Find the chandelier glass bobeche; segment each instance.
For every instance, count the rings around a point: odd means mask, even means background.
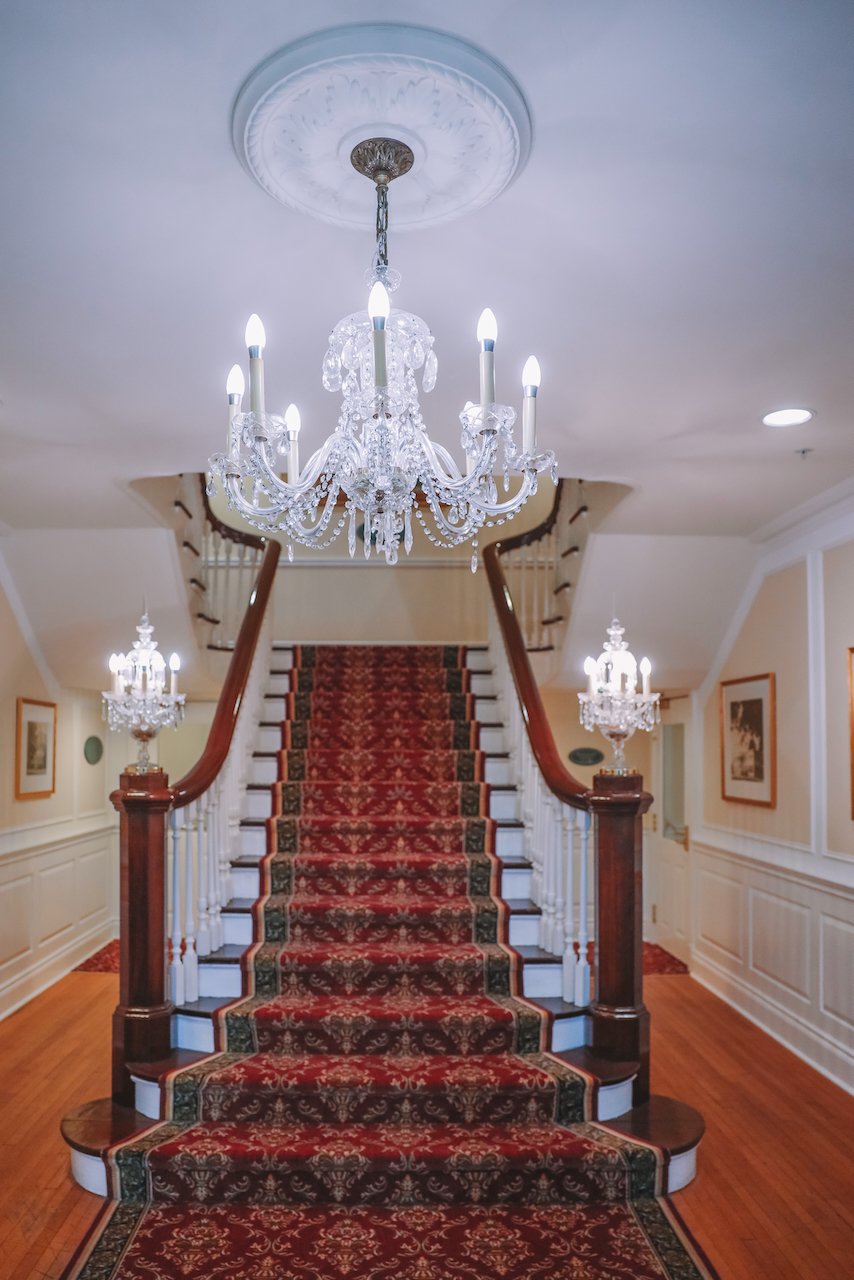
[[[584,669],[588,682],[587,691],[578,695],[580,706],[580,722],[590,732],[597,727],[613,746],[613,773],[626,773],[625,744],[638,729],[649,731],[660,721],[659,694],[650,692],[651,665],[648,658],[643,658],[639,666],[623,638],[625,629],[615,617],[607,629],[607,639],[598,660],[590,657],[585,660]],[[641,692],[637,691],[638,669],[642,680]]]
[[[412,153],[406,145],[389,139],[371,139],[355,147],[350,160],[377,185],[377,239],[374,260],[365,280],[370,290],[367,310],[346,316],[333,329],[322,367],[323,387],[343,395],[337,427],[301,470],[299,458],[300,416],[294,404],[281,416],[265,412],[263,363],[264,328],[253,314],[245,330],[249,357],[249,412],[241,412],[245,381],[240,367],[234,365],[227,381],[228,435],[226,452],[210,458],[210,485],[219,476],[230,506],[263,532],[282,532],[292,560],[294,542],[313,549],[328,546],[347,525],[350,556],[355,555],[359,525],[363,525],[364,555],[370,558],[372,541],[390,565],[397,562],[400,542],[408,555],[412,545],[414,517],[434,544],[448,549],[472,540],[472,571],[477,568],[477,536],[481,528],[503,524],[536,492],[539,473],[548,470],[557,482],[555,454],[536,450],[536,398],[541,374],[536,359],[528,359],[523,372],[522,449],[514,441],[515,409],[495,401],[494,352],[498,328],[491,310],[483,311],[477,333],[480,350],[480,398],[460,413],[463,466],[459,467],[447,449],[430,439],[421,413],[418,387],[429,393],[436,384],[437,362],[431,331],[419,316],[390,307],[389,295],[399,287],[400,275],[387,264],[388,184],[412,166]],[[522,478],[512,497],[500,497],[496,474],[508,494],[511,472]]]
[[[103,714],[110,730],[128,730],[138,743],[137,772],[147,772],[150,767],[148,744],[162,728],[176,727],[183,716],[185,696],[177,692],[177,680],[181,662],[175,652],[169,659],[169,682],[167,687],[166,662],[153,637],[153,629],[145,609],[136,630],[138,637],[128,654],[111,654],[109,665],[113,683],[111,691],[102,693]]]

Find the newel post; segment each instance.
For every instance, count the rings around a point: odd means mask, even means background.
[[[595,860],[597,918],[594,998],[590,1008],[592,1023],[592,1045],[594,1052],[613,1059],[640,1061],[641,1066],[634,1085],[634,1101],[636,1105],[649,1098],[649,1014],[643,1002],[643,938],[642,817],[653,800],[643,789],[643,778],[637,774],[601,774],[596,776],[589,804],[596,821]]]
[[[126,1106],[133,1106],[133,1086],[125,1064],[129,1061],[154,1061],[167,1056],[170,1049],[170,1021],[174,1006],[166,998],[165,817],[173,801],[166,774],[157,769],[136,773],[130,767],[120,776],[120,786],[110,797],[120,816],[120,999],[113,1016],[112,1057],[112,1094],[114,1101]]]

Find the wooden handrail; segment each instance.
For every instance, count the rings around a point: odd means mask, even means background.
[[[483,555],[489,586],[530,748],[545,786],[561,803],[590,813],[594,820],[594,848],[596,927],[595,934],[594,997],[590,1009],[593,1051],[603,1057],[640,1063],[632,1088],[635,1106],[646,1101],[649,1095],[649,1015],[643,1003],[642,952],[642,817],[652,802],[638,774],[599,773],[589,791],[564,766],[547,718],[500,557],[508,551],[538,540],[554,528],[560,493],[550,514],[536,529],[486,546]]]
[[[274,581],[281,548],[279,543],[253,538],[252,543],[264,548],[264,556],[236,642],[226,678],[218,702],[205,748],[199,760],[184,777],[172,787],[174,808],[181,808],[198,798],[213,782],[225,761],[233,736]]]
[[[546,786],[562,802],[579,809],[590,808],[588,789],[571,774],[564,766],[548,721],[500,560],[502,554],[529,541],[537,530],[550,531],[556,517],[557,502],[551,515],[535,530],[490,544],[484,549],[483,558],[492,597],[505,646],[530,745]]]

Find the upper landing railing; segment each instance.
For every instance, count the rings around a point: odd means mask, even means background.
[[[176,1004],[198,999],[198,957],[217,949],[223,941],[221,910],[230,897],[229,871],[232,852],[237,850],[241,800],[251,757],[251,742],[260,714],[270,662],[270,602],[280,550],[279,544],[229,529],[208,511],[200,477],[188,477],[176,502],[188,522],[183,541],[190,542],[194,598],[205,598],[200,624],[219,628],[219,647],[234,648],[204,750],[195,765],[173,786],[158,768],[141,774],[129,765],[111,798],[120,815],[120,999],[113,1018],[113,1101],[132,1106],[133,1094],[127,1063],[158,1061],[170,1053],[171,1016]],[[240,568],[231,587],[216,584],[221,567]],[[240,618],[239,630],[223,630],[232,614]]]
[[[649,1021],[642,994],[642,816],[652,802],[639,775],[600,772],[589,790],[564,767],[544,708],[507,569],[508,562],[516,565],[515,595],[525,590],[519,579],[527,570],[518,568],[520,548],[529,548],[528,566],[554,558],[551,552],[539,559],[530,551],[539,541],[551,539],[558,523],[562,494],[558,492],[551,516],[537,529],[488,545],[483,556],[491,593],[490,646],[515,775],[521,784],[523,812],[532,867],[532,899],[541,908],[540,946],[563,959],[564,999],[581,1007],[589,1004],[593,1050],[601,1056],[642,1064],[635,1085],[635,1103],[646,1100],[649,1090]],[[592,999],[588,947],[591,927],[594,940]]]

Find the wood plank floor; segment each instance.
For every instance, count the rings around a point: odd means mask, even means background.
[[[687,977],[663,976],[645,980],[653,1027],[653,1088],[694,1104],[705,1115],[708,1130],[700,1154],[700,1171],[696,1182],[673,1198],[677,1207],[726,1280],[837,1280],[854,1274],[854,1163],[850,1153],[854,1122],[854,1101]],[[59,1136],[59,1119],[69,1107],[109,1092],[109,1022],[117,997],[117,979],[109,974],[71,974],[0,1025],[0,1273],[8,1280],[56,1280],[101,1204],[69,1178],[67,1151]]]

